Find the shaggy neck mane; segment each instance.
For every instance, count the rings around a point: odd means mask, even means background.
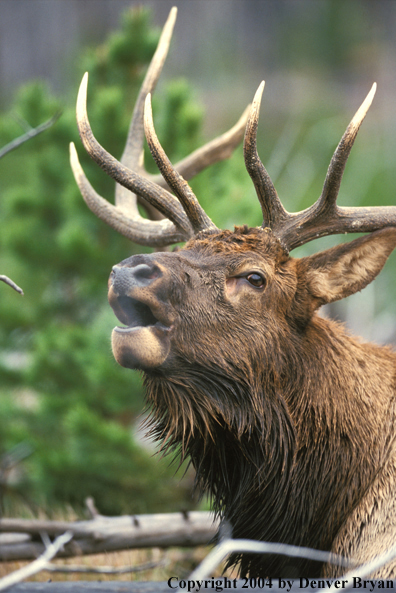
[[[287,353],[279,347],[283,359],[269,361],[262,370],[233,369],[211,362],[204,366],[180,360],[170,372],[147,374],[145,378],[148,402],[151,408],[150,433],[162,443],[161,451],[179,453],[182,460],[189,457],[196,471],[196,486],[200,492],[210,492],[215,510],[232,526],[233,537],[289,543],[328,550],[341,524],[357,504],[377,475],[379,455],[386,459],[383,448],[380,452],[375,442],[375,430],[372,426],[372,441],[353,401],[360,393],[358,384],[352,398],[344,392],[347,382],[337,361],[348,352],[349,359],[355,357],[357,384],[360,376],[359,362],[364,347],[346,336],[343,327],[317,317],[303,339],[295,341],[296,347]],[[276,556],[243,555],[240,574],[254,573],[283,576],[290,563],[285,557]],[[298,563],[300,574],[319,575],[319,563],[303,561]],[[309,356],[312,373],[302,374],[304,356]],[[283,367],[290,369],[281,376],[274,371]],[[327,367],[327,373],[317,372],[320,366]],[[349,376],[349,388],[354,377]]]

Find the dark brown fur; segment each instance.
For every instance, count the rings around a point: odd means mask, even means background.
[[[161,270],[145,289],[143,300],[154,299],[172,310],[173,330],[169,355],[160,366],[144,370],[147,397],[152,414],[152,434],[162,442],[162,450],[180,453],[182,458],[189,457],[196,470],[198,490],[210,492],[216,510],[231,524],[234,537],[296,544],[336,552],[364,561],[395,540],[396,520],[392,491],[395,483],[395,382],[396,356],[390,349],[362,343],[350,336],[342,325],[314,313],[322,303],[344,297],[367,285],[381,269],[396,242],[396,229],[388,229],[301,260],[290,258],[269,230],[241,228],[203,235],[189,241],[182,251],[133,257],[119,265],[130,270],[142,263]],[[291,571],[300,575],[339,574],[339,570],[313,562],[297,561],[292,570],[286,557],[243,555],[240,566],[242,575],[283,576]],[[262,291],[242,282],[242,296],[235,299],[227,297],[226,278],[234,278],[240,268],[262,270],[267,281]],[[324,273],[332,296],[322,295],[315,272]],[[375,267],[365,260],[367,252],[374,253]],[[382,529],[381,542],[375,539]],[[391,566],[386,574],[395,574]],[[141,298],[131,289],[134,298]]]

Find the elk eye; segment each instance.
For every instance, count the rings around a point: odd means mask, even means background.
[[[256,288],[263,288],[265,284],[265,280],[263,276],[257,273],[252,273],[246,276],[246,277],[249,283]]]

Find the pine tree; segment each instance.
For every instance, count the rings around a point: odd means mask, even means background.
[[[33,452],[21,466],[14,492],[19,491],[29,503],[46,508],[66,503],[81,508],[86,496],[93,496],[102,513],[137,512],[185,508],[191,505],[191,494],[168,467],[169,461],[153,458],[134,443],[130,426],[144,405],[139,374],[118,367],[111,354],[109,336],[115,320],[107,302],[107,278],[113,264],[143,248],[133,245],[96,218],[86,207],[75,184],[68,161],[69,141],[79,142],[74,113],[74,95],[62,106],[40,82],[21,88],[11,112],[0,114],[0,147],[21,133],[21,125],[36,126],[62,108],[64,113],[54,126],[0,161],[0,226],[0,271],[9,275],[23,287],[26,296],[21,297],[6,287],[0,287],[0,369],[1,385],[0,408],[0,451],[6,452],[22,442]],[[90,117],[97,136],[110,152],[119,157],[126,137],[133,102],[160,34],[152,28],[148,11],[132,11],[125,13],[119,32],[111,35],[103,46],[87,51],[81,63],[90,73]],[[168,153],[176,159],[194,149],[199,141],[202,112],[191,98],[191,91],[182,80],[167,86],[157,110],[161,135]],[[110,199],[114,191],[113,183],[80,151],[87,175],[100,193]]]

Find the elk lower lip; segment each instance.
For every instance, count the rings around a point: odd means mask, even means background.
[[[129,327],[115,327],[112,333],[112,349],[115,358],[120,365],[127,368],[148,370],[149,369],[156,368],[163,364],[169,354],[171,342],[170,337],[172,326],[168,327],[159,322],[154,325]]]
[[[148,305],[126,295],[118,296],[111,292],[109,301],[118,319],[125,325],[115,327],[112,334],[112,348],[115,359],[122,366],[134,369],[148,369],[160,366],[166,359],[170,350],[170,335],[172,327],[166,325],[156,317]]]

